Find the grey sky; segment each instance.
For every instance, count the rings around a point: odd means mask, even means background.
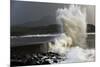
[[[32,26],[45,25],[43,24],[47,25],[50,24],[54,24],[57,22],[42,22],[42,24],[39,20],[43,19],[43,17],[46,17],[51,16],[55,17],[56,11],[58,8],[63,8],[64,6],[68,6],[70,5],[62,4],[57,4],[51,3],[53,4],[47,3],[36,2],[32,2],[18,1],[12,1],[11,4],[11,25],[17,25],[25,23],[31,23],[31,22],[35,24]],[[85,6],[87,9],[87,22],[90,23],[94,24],[95,20],[95,10],[94,6]]]

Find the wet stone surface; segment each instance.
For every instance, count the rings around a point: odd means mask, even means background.
[[[31,54],[27,54],[23,56],[15,55],[11,55],[11,65],[12,67],[15,66],[21,66],[34,65],[46,65],[44,64],[48,65],[46,64],[52,64],[57,63],[61,61],[62,61],[62,59],[60,55],[55,53],[49,52],[47,53],[43,53]]]

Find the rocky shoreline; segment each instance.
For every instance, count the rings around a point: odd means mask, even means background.
[[[59,54],[55,53],[49,52],[47,53],[43,53],[31,54],[27,54],[23,56],[16,55],[12,55],[11,58],[11,65],[12,67],[15,66],[21,66],[34,65],[46,65],[44,64],[48,65],[46,64],[52,64],[59,63],[59,62],[64,60],[63,57],[62,58]]]

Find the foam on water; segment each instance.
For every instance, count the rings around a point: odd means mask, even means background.
[[[59,63],[67,63],[80,62],[91,62],[95,61],[95,50],[93,49],[83,49],[79,47],[72,47],[74,48],[70,48],[70,49],[66,54],[65,60]]]

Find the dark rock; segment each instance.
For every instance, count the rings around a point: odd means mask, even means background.
[[[95,25],[91,24],[87,24],[87,33],[90,33],[95,32]]]
[[[50,64],[50,62],[49,61],[45,61],[41,64]]]
[[[29,54],[23,55],[25,56],[20,56],[20,57],[16,55],[11,55],[11,66],[20,66],[33,65],[40,65],[49,64],[58,63],[58,61],[60,61],[62,59],[59,54],[54,53],[50,52],[46,53],[42,53],[32,54],[31,55]],[[13,60],[14,60],[14,61],[13,62]],[[16,60],[16,61],[15,62],[15,60]],[[19,62],[19,60],[20,60],[20,61]]]

